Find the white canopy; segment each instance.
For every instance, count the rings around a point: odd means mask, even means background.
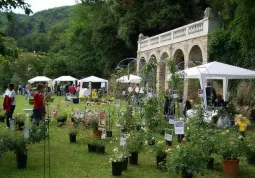
[[[222,79],[223,81],[223,96],[224,100],[226,100],[228,84],[228,80],[231,79],[248,79],[255,78],[255,71],[246,69],[239,67],[226,64],[218,62],[215,61],[210,63],[204,64],[194,67],[186,69],[180,72],[180,75],[185,78],[196,79],[196,78],[200,80],[200,85],[204,92],[205,90],[205,83],[206,79]],[[205,95],[205,91],[204,94],[204,100],[206,103]],[[169,80],[171,77],[170,75]]]
[[[107,82],[109,81],[98,77],[93,76],[89,76],[91,77],[84,78],[78,81],[79,82]]]
[[[43,76],[38,76],[33,78],[27,81],[30,83],[39,82],[47,82],[51,81],[51,79],[47,77]]]
[[[125,83],[140,83],[142,79],[142,78],[136,75],[129,74],[131,75],[126,75],[121,77],[116,80],[116,82]]]
[[[62,76],[60,77],[59,77],[55,79],[54,78],[54,82],[62,82],[67,81],[65,82],[72,81],[74,84],[75,82],[75,81],[79,80],[71,76]]]
[[[89,76],[91,77],[84,78],[80,80],[78,80],[78,84],[79,82],[82,88],[83,84],[83,83],[88,82],[89,82],[89,88],[91,91],[91,83],[100,83],[107,84],[107,94],[108,92],[108,80],[103,79],[95,76]]]

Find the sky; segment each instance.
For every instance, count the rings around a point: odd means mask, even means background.
[[[33,13],[37,13],[36,12],[52,8],[57,7],[69,5],[73,5],[75,4],[75,0],[25,0],[25,2],[31,5],[31,10],[32,8]],[[13,9],[13,12],[16,13],[24,14],[24,10],[23,12],[22,9]]]

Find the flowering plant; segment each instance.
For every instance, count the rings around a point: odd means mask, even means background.
[[[143,138],[142,133],[136,132],[132,132],[129,134],[127,134],[127,148],[129,152],[135,152],[139,153],[142,148],[143,142]]]
[[[125,156],[124,155],[123,151],[119,150],[118,146],[117,148],[116,146],[113,150],[113,153],[110,159],[108,160],[111,162],[122,162]]]
[[[69,129],[69,134],[72,135],[77,135],[79,131],[71,121],[70,123],[68,123],[69,128],[68,131]]]
[[[167,151],[166,153],[166,145],[164,140],[160,140],[156,142],[156,143],[152,148],[153,151],[156,156],[162,155],[166,155]]]
[[[18,113],[14,116],[15,118],[16,124],[21,124],[25,122],[26,116],[26,115],[22,113]]]
[[[188,175],[196,173],[201,173],[203,174],[206,168],[206,157],[203,153],[203,152],[199,146],[193,145],[188,143],[180,147],[179,145],[174,148],[173,149],[170,159],[170,164],[169,170],[172,170],[169,172],[174,173],[172,172],[178,173],[182,171],[182,173]]]

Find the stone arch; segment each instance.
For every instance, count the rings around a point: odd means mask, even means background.
[[[166,75],[167,77],[166,72],[167,72],[166,67],[166,61],[169,56],[167,52],[163,52],[160,57],[160,58],[158,62],[157,73],[157,90],[159,91],[161,90],[165,90],[166,84]]]
[[[176,65],[178,65],[179,70],[184,70],[185,64],[184,54],[183,50],[179,49],[177,49],[174,54],[173,58],[176,62]]]
[[[201,65],[202,62],[203,64],[203,58],[202,51],[199,45],[193,45],[190,49],[189,51],[188,64],[189,67],[193,67],[196,66]],[[198,97],[197,92],[200,87],[199,80],[197,79],[189,79],[188,82],[188,97],[194,99],[196,99]]]
[[[139,70],[137,71],[140,71],[146,63],[146,61],[145,57],[142,56],[138,61]]]

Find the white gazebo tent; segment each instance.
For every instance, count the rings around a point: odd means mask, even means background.
[[[47,77],[43,76],[38,76],[33,78],[27,81],[30,83],[39,82],[51,82],[51,79]]]
[[[222,79],[223,81],[223,97],[225,101],[227,98],[228,80],[231,79],[250,79],[255,78],[255,71],[246,69],[239,67],[226,64],[218,62],[215,61],[210,63],[204,64],[194,67],[186,69],[182,71],[180,71],[180,75],[185,78],[190,79],[199,79],[201,88],[204,92],[205,90],[206,80],[211,79]],[[207,105],[206,100],[206,94],[207,93],[203,92],[203,96],[205,105]]]
[[[91,83],[103,83],[107,85],[107,94],[108,92],[108,80],[103,79],[95,76],[89,76],[91,77],[84,78],[80,80],[78,80],[78,84],[79,82],[81,87],[82,86],[84,85],[82,84],[88,82],[90,87],[90,91],[91,89]]]
[[[79,80],[71,76],[62,76],[60,77],[59,77],[55,79],[54,78],[54,83],[58,82],[56,83],[62,82],[66,82],[73,81],[71,82],[75,83],[75,81]]]
[[[121,77],[116,80],[116,82],[123,83],[140,83],[142,80],[142,78],[136,75],[129,74],[131,75],[126,75]]]

